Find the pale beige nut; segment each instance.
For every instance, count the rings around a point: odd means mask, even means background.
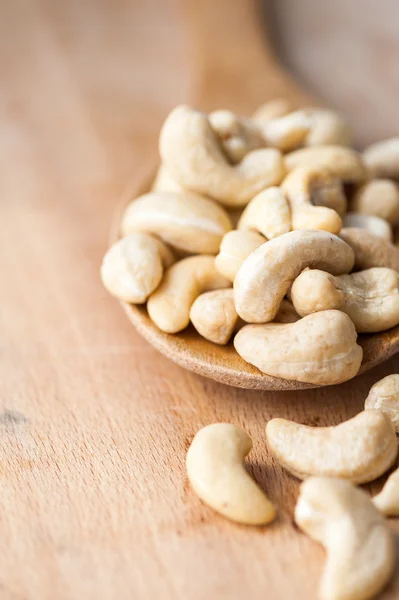
[[[310,128],[305,141],[306,146],[334,145],[345,146],[351,146],[352,133],[344,118],[337,112],[331,110],[315,107],[302,109],[310,123]]]
[[[290,231],[291,229],[291,219],[290,208],[283,191],[281,188],[273,186],[257,194],[250,202],[244,210],[238,223],[237,229],[242,230],[250,230],[257,231],[267,238],[272,239]]]
[[[206,292],[198,296],[191,307],[190,314],[190,319],[193,325],[200,335],[211,342],[222,345],[227,344],[237,326],[239,319],[235,308],[233,288],[228,289],[217,290]]]
[[[232,230],[223,237],[220,247],[219,254],[216,256],[215,263],[218,272],[228,279],[231,282],[233,282],[237,272],[244,261],[255,249],[265,243],[265,238],[257,232],[244,230]]]
[[[389,417],[393,424],[397,433],[399,433],[399,374],[390,374],[373,385],[365,401],[365,409],[377,409],[382,411]]]
[[[359,187],[356,191],[351,202],[351,209],[355,212],[367,215],[374,215],[384,219],[392,225],[398,224],[399,220],[399,185],[394,181],[387,179],[372,179]]]
[[[161,164],[158,169],[154,180],[151,187],[151,192],[167,192],[178,193],[187,191],[182,186],[175,181],[169,172],[164,164]]]
[[[170,249],[162,242],[145,233],[136,233],[121,239],[111,246],[104,257],[101,268],[101,279],[106,289],[114,296],[126,302],[137,304],[144,303],[148,297],[158,286],[162,278],[165,269],[172,265],[176,259]]]
[[[212,129],[207,116],[186,106],[179,106],[172,111],[163,125],[160,136],[160,153],[163,161],[173,177],[179,184],[192,191],[209,196],[228,206],[244,206],[259,192],[269,186],[280,184],[285,172],[282,156],[278,150],[269,148],[249,152],[236,167],[229,164]]]
[[[305,140],[310,128],[310,121],[304,111],[296,111],[274,119],[270,119],[258,126],[267,146],[273,147],[277,148],[283,152],[289,152],[299,147]]]
[[[372,501],[379,511],[386,516],[399,516],[399,470],[398,468],[390,474],[381,491],[371,499]]]
[[[286,419],[276,418],[269,421],[266,427],[266,435],[269,448],[279,463],[292,474],[300,479],[305,479],[311,476],[323,476],[343,478],[357,484],[365,483],[374,480],[384,473],[394,464],[398,451],[398,445],[394,428],[389,418],[377,410],[367,410],[338,425],[327,427],[312,427],[293,422]]]
[[[385,220],[379,217],[372,215],[367,215],[354,212],[348,212],[343,218],[343,227],[347,228],[350,227],[365,229],[377,236],[382,238],[389,242],[392,242],[393,234],[390,224]]]
[[[203,196],[190,192],[178,193],[152,192],[139,197],[131,202],[125,211],[121,223],[122,233],[126,235],[137,231],[146,232],[160,238],[166,243],[177,249],[191,253],[217,254],[223,235],[233,227],[225,210],[215,202]]]
[[[366,176],[366,170],[364,166],[360,155],[354,150],[342,146],[334,145],[328,146],[316,146],[299,149],[286,155],[284,158],[287,171],[291,171],[296,168],[301,167],[309,167],[318,170],[327,170],[330,175],[346,182],[359,182],[364,180]]]
[[[223,516],[236,522],[251,525],[261,525],[269,523],[275,518],[276,512],[274,507],[264,493],[245,469],[244,460],[252,447],[252,441],[248,434],[242,429],[232,424],[226,423],[215,423],[200,430],[196,435],[187,453],[186,462],[187,474],[192,487],[201,500]]]
[[[284,116],[293,111],[292,103],[288,99],[284,98],[277,98],[263,104],[257,108],[252,117],[254,121],[261,123]]]
[[[296,311],[292,303],[288,299],[283,299],[281,303],[278,311],[274,319],[273,323],[293,323],[297,322],[301,318]]]
[[[333,385],[349,380],[359,372],[363,354],[362,349],[356,342],[357,335],[353,324],[347,315],[339,311],[332,310],[312,314],[294,323],[286,324],[270,323],[262,325],[245,325],[234,338],[234,345],[239,355],[247,362],[255,366],[262,372],[275,377],[320,385]]]
[[[355,267],[358,271],[375,267],[386,267],[399,271],[399,249],[389,242],[364,229],[356,228],[343,228],[340,233],[340,237],[352,248],[355,256]]]
[[[369,333],[384,331],[393,327],[399,323],[399,273],[392,269],[377,267],[347,275],[335,276],[320,270],[304,270],[294,282],[290,291],[290,297],[298,314],[302,316],[329,309],[335,309],[345,311],[353,322],[358,332]]]
[[[399,180],[399,137],[395,137],[372,144],[363,153],[363,159],[373,177],[389,178]]]
[[[218,273],[215,267],[215,256],[200,255],[186,258],[176,263],[165,272],[162,282],[148,300],[147,307],[149,315],[158,328],[167,333],[176,333],[188,326],[190,318],[190,309],[195,299],[204,292],[209,290],[226,288],[231,286],[231,282]]]
[[[218,110],[209,114],[209,121],[212,128],[215,133],[224,152],[231,163],[236,164],[240,162],[250,151],[264,147],[266,144],[257,126],[248,119],[241,118],[237,116],[232,112],[228,110]]]
[[[351,248],[338,237],[325,231],[315,231],[297,230],[280,236],[265,243],[254,251],[244,260],[235,277],[234,282],[235,300],[237,311],[240,317],[249,323],[265,323],[273,320],[283,299],[294,280],[306,267],[319,268],[333,274],[340,274],[349,272],[353,268],[354,256]]]
[[[396,560],[396,550],[394,537],[386,521],[373,505],[367,493],[345,480],[320,477],[313,477],[301,484],[300,493],[295,510],[295,523],[309,536],[323,545],[327,553],[327,557],[319,587],[318,596],[320,600],[370,600],[384,588],[392,576]]]
[[[341,216],[334,210],[325,206],[315,206],[312,201],[312,190],[313,186],[317,187],[320,195],[320,188],[330,186],[334,179],[324,170],[301,167],[291,171],[282,182],[281,189],[285,192],[291,211],[291,225],[293,230],[300,229],[310,229],[323,230],[337,234],[341,230],[342,224]]]

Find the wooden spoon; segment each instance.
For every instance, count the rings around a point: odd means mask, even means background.
[[[288,98],[295,106],[319,104],[306,91],[302,90],[278,63],[270,44],[261,31],[259,25],[262,20],[259,3],[255,0],[204,0],[200,2],[181,0],[182,23],[186,29],[185,36],[190,44],[192,75],[190,104],[205,111],[228,107],[239,114],[249,114],[261,103],[279,97]],[[271,390],[311,389],[314,385],[280,379],[263,374],[256,368],[246,363],[236,352],[232,344],[225,346],[218,346],[202,338],[191,326],[179,334],[173,335],[163,333],[151,322],[145,307],[122,302],[122,307],[139,333],[163,354],[186,369],[229,385],[250,389]],[[367,336],[359,336],[359,342],[364,351],[361,373],[384,361],[399,350],[399,326],[386,332]],[[111,234],[111,244],[119,238],[119,226],[122,213],[127,204],[135,197],[150,190],[153,176],[130,187],[120,204]]]

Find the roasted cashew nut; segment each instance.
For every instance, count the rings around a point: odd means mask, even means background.
[[[374,384],[371,388],[368,396],[365,401],[365,409],[378,409],[385,413],[389,418],[393,424],[397,433],[399,433],[399,374],[391,374]]]
[[[290,231],[291,229],[291,221],[290,208],[284,193],[280,187],[270,187],[256,195],[249,203],[243,212],[237,226],[238,230],[250,230],[257,231],[269,239],[272,239]]]
[[[282,157],[278,150],[269,148],[249,152],[237,166],[230,165],[222,151],[207,116],[185,106],[180,106],[173,110],[164,123],[160,136],[160,153],[163,161],[173,177],[180,184],[193,191],[207,195],[228,206],[244,206],[259,192],[269,186],[280,184],[285,172]]]
[[[249,255],[243,262],[234,279],[235,302],[238,315],[249,323],[265,323],[273,320],[281,302],[295,278],[307,267],[319,268],[334,274],[348,273],[353,267],[354,258],[352,250],[336,236],[324,231],[314,231],[298,230],[285,234],[265,243]]]
[[[319,385],[333,385],[350,379],[356,375],[360,367],[363,354],[361,347],[356,343],[357,335],[353,324],[347,315],[339,311],[332,310],[315,313],[290,324],[269,323],[264,325],[248,325],[243,327],[234,338],[234,346],[240,356],[247,362],[255,366],[262,372],[272,376]]]
[[[269,448],[279,463],[291,473],[300,479],[316,476],[338,477],[359,484],[374,480],[384,473],[394,464],[398,451],[398,445],[394,428],[388,417],[378,410],[367,410],[336,426],[324,427],[311,427],[280,418],[271,419],[266,426],[266,435]]]
[[[361,214],[354,212],[348,212],[343,218],[343,226],[346,228],[354,227],[355,228],[365,229],[369,231],[373,234],[389,242],[392,242],[393,234],[390,224],[385,220],[377,216]]]
[[[162,331],[169,333],[176,333],[188,326],[190,318],[190,309],[195,299],[205,291],[229,287],[231,283],[217,272],[215,265],[215,257],[207,255],[192,256],[179,261],[167,270],[160,285],[148,300],[147,307],[150,318]]]
[[[316,170],[327,170],[330,175],[339,179],[345,182],[354,182],[363,181],[366,176],[366,171],[359,154],[353,150],[342,146],[333,145],[329,146],[316,146],[299,149],[286,155],[284,159],[287,171],[291,171],[296,168],[301,167],[312,168]]]
[[[170,193],[152,192],[139,197],[131,202],[125,211],[122,220],[122,231],[124,235],[138,231],[149,233],[160,238],[166,243],[177,249],[191,253],[217,254],[223,235],[232,228],[231,222],[225,210],[215,202],[203,196],[189,192],[179,193]]]
[[[260,488],[244,468],[244,460],[252,447],[252,440],[245,431],[235,425],[226,423],[216,423],[203,428],[196,435],[187,453],[186,464],[188,477],[194,490],[201,500],[223,516],[239,523],[254,525],[262,525],[271,522],[275,517],[276,512],[274,507]]]
[[[190,319],[195,328],[202,337],[214,343],[223,345],[228,342],[236,327],[239,319],[234,304],[234,294],[233,289],[216,290],[207,292],[198,296],[191,307],[190,314]]]
[[[398,180],[399,178],[399,137],[392,138],[370,145],[363,153],[363,159],[373,177],[385,177]]]
[[[342,224],[342,220],[336,211],[325,206],[314,206],[312,202],[312,187],[316,184],[319,188],[325,186],[330,186],[334,180],[326,170],[318,170],[303,167],[292,170],[283,181],[281,188],[285,193],[291,209],[291,215],[292,229],[310,229],[323,230],[337,234],[341,230]]]
[[[145,233],[135,233],[119,240],[108,250],[104,257],[101,268],[101,279],[106,289],[114,296],[126,302],[137,304],[144,303],[148,297],[158,286],[162,278],[164,269],[172,265],[175,261],[174,255],[164,243]]]
[[[354,212],[366,215],[373,215],[386,220],[392,225],[396,225],[399,221],[399,185],[395,182],[388,179],[374,179],[365,183],[357,189],[351,202],[351,208]]]
[[[257,126],[248,119],[239,118],[232,112],[228,110],[218,110],[209,114],[208,119],[213,130],[217,136],[225,154],[232,164],[238,164],[250,151],[264,147],[266,144]]]
[[[355,267],[358,271],[375,267],[387,267],[395,270],[399,272],[399,249],[389,242],[374,234],[367,230],[358,228],[345,228],[340,231],[340,236],[353,250],[355,257]]]
[[[258,247],[265,243],[265,238],[257,232],[244,230],[233,230],[227,233],[223,238],[220,247],[219,253],[216,257],[215,261],[215,265],[219,273],[225,277],[231,282],[233,282],[237,272],[246,258]]]
[[[298,315],[304,316],[320,311],[331,309],[343,310],[351,318],[358,332],[369,333],[387,330],[399,323],[399,273],[392,269],[378,267],[347,275],[335,276],[319,270],[304,270],[291,286],[290,296]]]
[[[390,579],[395,568],[396,556],[395,541],[386,521],[373,505],[367,493],[344,480],[320,477],[313,477],[301,484],[299,497],[295,510],[295,522],[306,534],[323,545],[327,552],[327,558],[319,588],[319,600],[370,600],[383,589]]]

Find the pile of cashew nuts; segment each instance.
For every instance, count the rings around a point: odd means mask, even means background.
[[[357,333],[378,333],[399,324],[399,249],[395,244],[396,227],[399,223],[399,137],[374,144],[361,154],[350,148],[351,132],[341,116],[330,110],[312,107],[294,111],[285,99],[262,105],[251,118],[242,118],[225,109],[207,115],[183,105],[171,111],[162,128],[159,141],[161,164],[150,192],[134,199],[126,209],[121,222],[121,239],[106,252],[101,269],[102,281],[111,294],[128,303],[146,304],[149,316],[161,331],[174,335],[192,324],[200,336],[216,344],[228,344],[233,336],[236,351],[246,361],[268,375],[320,385],[338,384],[355,376],[362,363],[362,348],[357,343]]]
[[[311,427],[280,418],[274,418],[267,423],[266,434],[268,449],[279,464],[297,478],[304,481],[301,485],[294,516],[295,522],[303,532],[324,546],[327,556],[319,588],[319,600],[367,600],[379,593],[390,580],[396,564],[396,543],[385,516],[399,516],[399,492],[398,443],[396,435],[399,431],[399,374],[386,376],[372,387],[365,402],[364,410],[351,419],[336,426],[324,427]],[[275,519],[277,512],[276,508],[245,468],[244,460],[252,448],[251,438],[244,430],[230,423],[216,423],[204,427],[195,435],[186,457],[187,474],[192,487],[201,500],[224,517],[242,524],[255,525],[267,525]],[[387,472],[394,464],[396,468],[389,476],[380,493],[373,497],[356,485],[369,483]]]

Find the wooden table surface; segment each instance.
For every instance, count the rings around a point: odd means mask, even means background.
[[[0,288],[1,292],[0,335],[1,444],[0,449],[0,596],[11,600],[52,599],[224,599],[313,600],[324,557],[323,549],[296,530],[292,520],[298,485],[267,453],[263,429],[269,417],[282,416],[317,425],[338,423],[360,410],[371,383],[398,369],[398,358],[338,388],[292,393],[260,393],[230,388],[188,373],[161,356],[137,335],[116,303],[100,286],[99,269],[115,205],[130,180],[142,177],[154,163],[158,128],[168,110],[176,103],[189,100],[193,82],[186,40],[180,29],[179,2],[88,0],[82,1],[16,0],[0,5]],[[353,119],[359,144],[398,130],[397,111],[398,70],[391,68],[399,53],[399,21],[391,17],[396,3],[380,1],[376,20],[371,2],[331,2],[324,17],[332,24],[327,49],[319,30],[320,16],[316,1],[302,2],[303,40],[295,27],[298,2],[282,0],[275,9],[282,50],[288,65],[295,54],[299,74],[310,53],[306,80]],[[184,469],[185,452],[196,430],[213,421],[229,421],[243,426],[255,440],[248,467],[279,508],[278,521],[266,528],[247,528],[229,523],[202,505],[189,488]],[[361,58],[365,38],[380,53],[373,64],[361,64],[354,74],[348,48]],[[340,12],[355,15],[363,5],[360,33],[357,38]],[[399,572],[382,598],[395,599],[399,593]],[[335,60],[338,88],[331,84],[331,50],[340,48]],[[370,101],[369,89],[382,104],[381,109]],[[310,35],[319,61],[310,52]],[[367,487],[374,492],[381,486],[378,481]],[[368,72],[376,79],[361,80]]]

